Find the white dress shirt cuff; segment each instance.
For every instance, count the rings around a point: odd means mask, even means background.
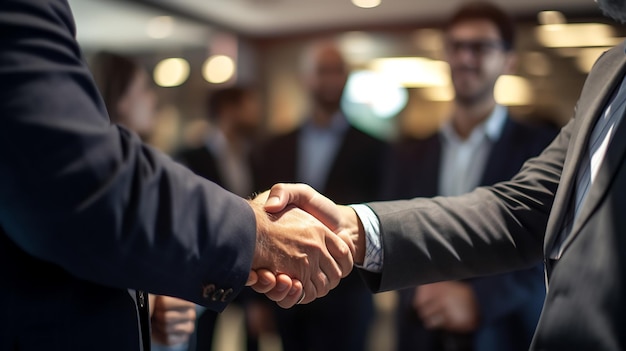
[[[383,260],[383,253],[380,223],[378,218],[371,208],[365,205],[359,204],[357,205],[351,205],[362,223],[365,231],[365,245],[366,249],[364,261],[362,266],[356,265],[358,267],[374,273],[378,273],[382,272]]]

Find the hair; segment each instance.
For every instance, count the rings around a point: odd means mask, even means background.
[[[252,87],[242,86],[234,86],[217,90],[210,93],[206,101],[206,106],[208,114],[209,120],[213,121],[217,121],[224,110],[226,108],[240,104],[245,98],[253,92]]]
[[[332,38],[324,37],[325,38],[320,38],[308,43],[300,53],[299,66],[300,74],[306,76],[314,73],[317,63],[318,57],[323,50],[336,50],[345,62],[345,54],[341,48],[341,46],[338,41]]]
[[[505,50],[509,51],[513,49],[515,45],[515,25],[513,19],[503,10],[499,7],[489,2],[483,1],[475,1],[462,5],[447,22],[444,28],[447,31],[456,25],[463,22],[474,20],[487,20],[494,24],[498,30],[504,46]]]
[[[91,61],[91,70],[97,85],[104,100],[111,122],[118,123],[122,117],[118,115],[117,106],[119,102],[126,93],[131,83],[135,76],[142,68],[137,62],[127,57],[109,52],[98,52],[93,57]]]

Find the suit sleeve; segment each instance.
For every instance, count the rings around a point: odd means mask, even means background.
[[[242,288],[249,273],[256,240],[256,226],[253,212],[245,201],[196,176],[164,155],[141,143],[137,136],[119,127],[111,125],[74,37],[74,24],[66,0],[0,0],[0,183],[0,224],[13,242],[30,255],[60,266],[79,278],[114,287],[142,289],[153,293],[177,296],[221,311]]]
[[[372,203],[368,204],[380,219],[384,254],[383,270],[381,274],[364,273],[366,281],[374,291],[392,290],[436,281],[458,279],[498,273],[531,267],[542,259],[542,246],[548,218],[560,178],[574,120],[573,118],[561,131],[555,140],[537,157],[526,162],[519,173],[512,180],[489,187],[483,187],[460,197],[439,197],[432,199],[417,198],[412,200]]]

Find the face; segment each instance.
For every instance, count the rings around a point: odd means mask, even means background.
[[[610,17],[621,23],[626,23],[626,0],[596,0],[600,8],[606,16]]]
[[[317,103],[326,108],[333,109],[338,108],[346,84],[348,73],[345,61],[338,49],[332,46],[325,46],[316,51],[312,66],[309,70],[307,80],[310,91]]]
[[[250,136],[256,133],[261,123],[261,109],[259,97],[256,93],[250,92],[243,97],[241,102],[237,107],[237,112],[235,117],[237,130],[242,134]]]
[[[150,83],[148,74],[142,70],[136,73],[125,94],[118,104],[118,111],[120,118],[120,124],[121,124],[134,131],[143,137],[147,136],[151,133],[154,126],[156,110],[156,97]]]
[[[463,104],[471,105],[487,99],[493,98],[495,84],[500,75],[512,72],[514,56],[505,50],[498,30],[495,24],[487,20],[478,19],[461,22],[451,27],[446,34],[446,58],[450,66],[452,82],[455,90],[456,100]]]

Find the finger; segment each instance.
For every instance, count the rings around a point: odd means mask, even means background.
[[[183,321],[175,323],[169,323],[165,326],[165,330],[168,335],[172,335],[176,334],[183,335],[188,335],[194,332],[195,326],[195,320],[186,320],[188,321]]]
[[[174,325],[180,323],[186,323],[191,321],[195,321],[196,314],[195,309],[188,309],[183,311],[177,310],[169,310],[157,316],[156,321],[164,325]]]
[[[191,302],[178,298],[167,296],[158,296],[155,300],[155,308],[162,311],[177,310],[186,310],[190,308],[195,308],[195,303]]]
[[[446,316],[442,313],[438,314],[435,314],[429,317],[422,320],[423,323],[426,329],[437,329],[443,327],[446,321]]]
[[[255,270],[251,270],[248,278],[246,284],[246,286],[251,286],[256,284],[258,280],[258,275]]]
[[[320,271],[314,276],[312,278],[315,284],[319,294],[323,293],[323,296],[327,294],[329,290],[334,289],[339,283],[342,277],[342,272],[334,258],[328,254],[328,256],[322,256],[319,263]]]
[[[324,271],[320,271],[312,276],[312,281],[315,287],[317,294],[316,299],[321,297],[326,296],[331,289],[331,283],[328,278]]]
[[[280,301],[284,299],[289,293],[292,286],[292,279],[288,276],[284,274],[279,274],[276,278],[276,285],[273,289],[266,293],[266,295],[270,300],[275,301]]]
[[[264,294],[270,291],[275,287],[276,283],[276,277],[271,271],[264,269],[258,269],[257,272],[258,279],[257,283],[251,286],[256,292]]]
[[[431,318],[436,315],[442,314],[444,311],[443,306],[440,305],[437,301],[433,301],[432,303],[421,306],[419,310],[418,309],[418,314],[422,320],[427,320]]]
[[[165,336],[160,340],[159,341],[163,344],[169,346],[173,346],[182,344],[188,342],[190,335],[188,334],[169,334]]]
[[[340,236],[331,234],[331,235],[326,236],[325,241],[326,246],[328,251],[333,258],[337,264],[340,271],[340,277],[342,278],[347,276],[352,270],[354,262],[353,261],[353,256],[350,248],[346,242]]]
[[[304,284],[305,299],[299,303],[302,304],[307,304],[313,301],[318,297],[318,293],[316,288],[312,281],[310,280],[305,283]],[[299,295],[297,299],[298,301],[300,296]]]
[[[415,290],[414,303],[415,308],[420,309],[421,309],[425,306],[431,304],[434,297],[432,294],[428,293],[428,291],[420,287]]]
[[[264,207],[267,212],[276,213],[285,209],[287,205],[291,204],[296,206],[311,214],[332,230],[336,230],[339,226],[340,219],[337,215],[337,207],[335,203],[320,194],[307,184],[276,184],[271,189]]]
[[[303,284],[298,280],[293,280],[293,284],[286,297],[282,300],[277,302],[278,305],[283,308],[290,308],[298,303],[304,291]]]

